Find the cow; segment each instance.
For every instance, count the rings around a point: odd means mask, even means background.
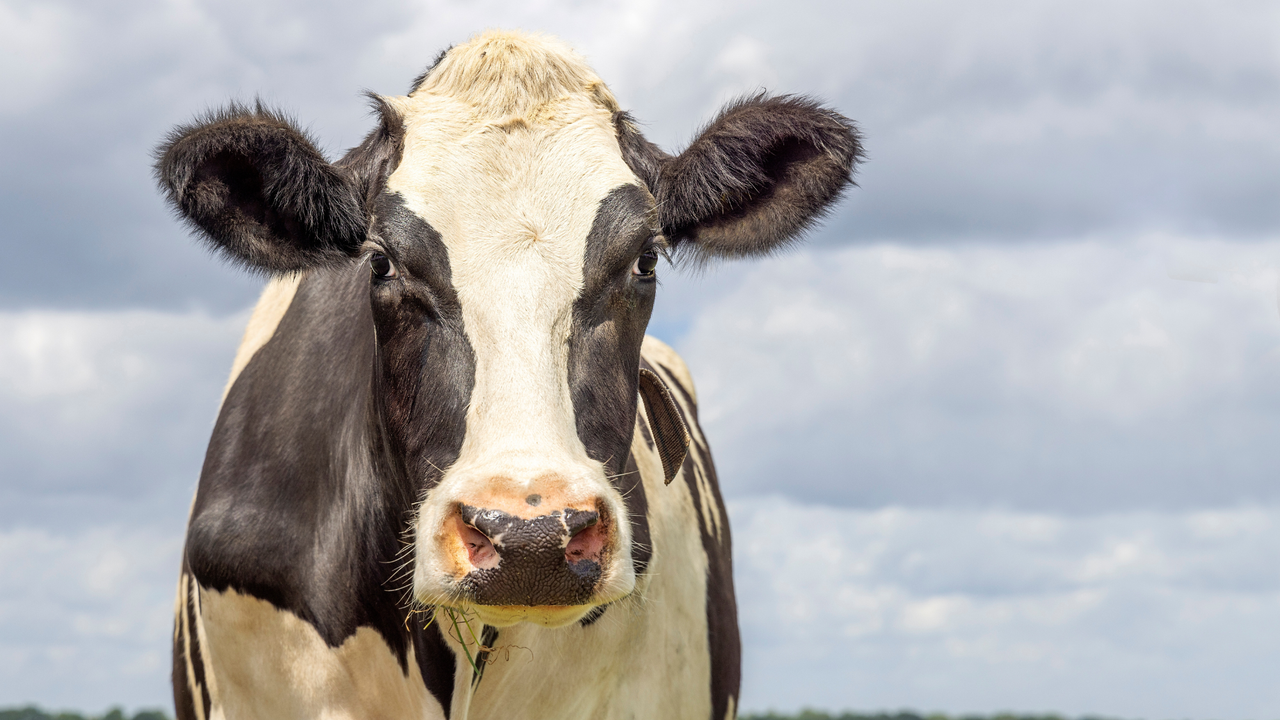
[[[769,254],[802,236],[848,188],[863,149],[854,123],[806,97],[757,94],[732,102],[678,155],[651,144],[582,57],[555,38],[492,30],[445,51],[402,97],[371,96],[377,125],[359,145],[330,163],[289,117],[261,105],[232,104],[175,129],[156,151],[157,180],[172,207],[218,254],[269,279],[234,361],[191,507],[176,602],[173,684],[178,719],[391,718],[469,719],[735,718],[740,683],[740,655],[729,526],[688,369],[674,350],[646,334],[663,257],[692,263]]]

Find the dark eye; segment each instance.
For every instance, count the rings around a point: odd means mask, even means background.
[[[383,279],[389,279],[397,276],[397,272],[394,266],[391,262],[384,254],[375,252],[370,257],[370,266],[374,276]]]
[[[657,250],[653,249],[649,249],[640,255],[633,266],[632,271],[633,275],[641,277],[649,277],[653,276],[659,257]]]

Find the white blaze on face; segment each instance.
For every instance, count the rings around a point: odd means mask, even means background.
[[[578,435],[568,381],[568,343],[574,303],[582,289],[586,242],[601,201],[619,185],[640,183],[622,159],[612,122],[613,98],[580,58],[558,43],[535,37],[490,33],[452,50],[411,97],[387,99],[404,117],[405,137],[402,161],[387,183],[387,190],[401,195],[407,208],[429,223],[443,238],[468,338],[475,355],[475,378],[460,456],[422,506],[417,531],[415,594],[424,601],[447,596],[446,583],[469,569],[444,523],[456,503],[496,509],[526,518],[570,507],[601,511],[615,520],[614,556],[601,581],[602,594],[622,595],[634,584],[629,551],[629,526],[620,496],[607,481],[602,464],[589,458]],[[523,502],[532,493],[545,498],[536,508]]]

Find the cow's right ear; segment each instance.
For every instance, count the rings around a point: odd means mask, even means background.
[[[366,234],[367,221],[353,176],[329,163],[310,140],[284,116],[258,105],[253,108],[235,104],[174,130],[157,151],[155,169],[159,183],[176,210],[226,256],[253,269],[274,272],[296,271],[341,260],[357,254]]]

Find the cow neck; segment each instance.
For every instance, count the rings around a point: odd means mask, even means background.
[[[355,262],[340,267],[314,270],[305,277],[274,335],[252,358],[229,391],[210,442],[188,533],[187,560],[202,587],[223,592],[229,588],[267,601],[311,624],[330,647],[337,647],[363,625],[376,628],[404,666],[411,641],[425,678],[435,694],[451,692],[453,660],[437,630],[420,630],[406,619],[396,580],[402,535],[415,495],[398,464],[389,460],[384,425],[374,397],[377,354],[369,301],[368,268]]]

